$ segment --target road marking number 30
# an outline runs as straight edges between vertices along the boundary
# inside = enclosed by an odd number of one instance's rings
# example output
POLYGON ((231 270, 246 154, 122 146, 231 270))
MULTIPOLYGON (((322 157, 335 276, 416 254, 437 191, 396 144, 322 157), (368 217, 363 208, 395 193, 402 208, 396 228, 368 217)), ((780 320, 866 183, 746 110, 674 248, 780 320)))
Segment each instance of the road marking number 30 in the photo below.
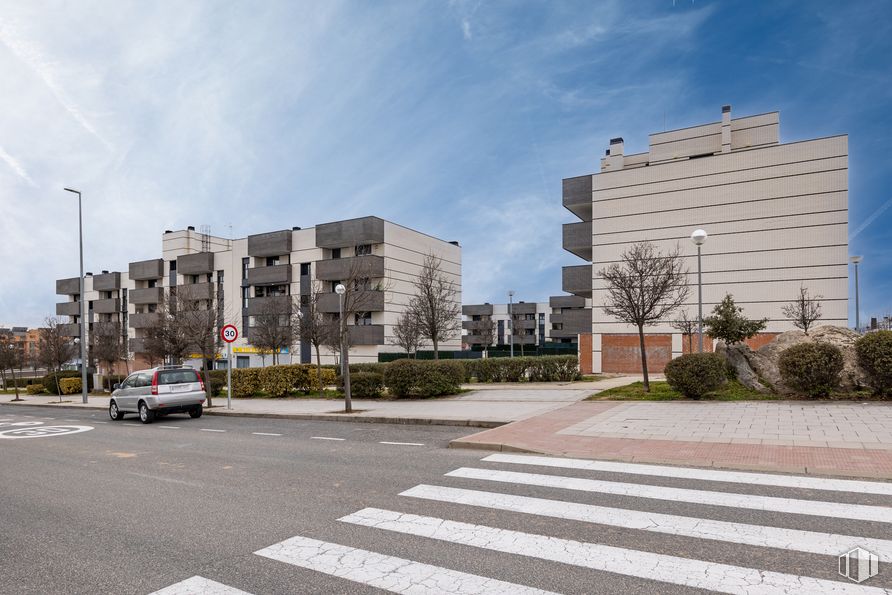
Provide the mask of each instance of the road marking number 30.
POLYGON ((14 439, 48 437, 67 435, 85 432, 94 429, 92 426, 68 425, 52 426, 45 426, 40 422, 19 422, 15 423, 6 423, 0 424, 0 427, 5 426, 24 426, 2 431, 0 431, 0 440, 5 439, 14 439))

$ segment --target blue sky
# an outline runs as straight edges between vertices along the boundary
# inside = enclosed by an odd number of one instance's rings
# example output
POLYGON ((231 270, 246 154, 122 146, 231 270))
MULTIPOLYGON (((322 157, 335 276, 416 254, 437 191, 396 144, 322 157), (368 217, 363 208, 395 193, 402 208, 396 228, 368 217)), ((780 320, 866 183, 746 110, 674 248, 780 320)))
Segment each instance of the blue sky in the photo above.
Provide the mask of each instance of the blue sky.
POLYGON ((55 310, 54 279, 77 274, 76 203, 61 187, 74 186, 85 192, 86 270, 125 269, 128 262, 159 255, 161 231, 208 224, 214 234, 235 236, 372 214, 463 244, 464 302, 504 302, 509 287, 527 302, 560 292, 560 266, 581 262, 561 249, 561 224, 575 219, 561 207, 561 178, 595 172, 610 137, 624 136, 627 153, 647 150, 647 133, 719 120, 722 104, 732 104, 734 116, 780 110, 782 142, 848 133, 850 154, 849 203, 852 253, 862 254, 862 317, 892 310, 892 83, 892 4, 887 2, 658 0, 634 2, 217 2, 24 2, 0 1, 0 222, 0 324, 36 325, 55 310))

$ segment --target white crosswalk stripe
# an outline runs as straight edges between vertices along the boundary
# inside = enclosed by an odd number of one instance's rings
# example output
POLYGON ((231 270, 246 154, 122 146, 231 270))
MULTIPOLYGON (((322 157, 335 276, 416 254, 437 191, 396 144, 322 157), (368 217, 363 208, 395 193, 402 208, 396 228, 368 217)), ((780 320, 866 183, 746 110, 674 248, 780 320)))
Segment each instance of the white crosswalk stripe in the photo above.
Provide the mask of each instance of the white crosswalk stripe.
POLYGON ((250 593, 222 584, 200 576, 193 576, 188 579, 161 589, 150 594, 151 595, 251 595, 250 593))

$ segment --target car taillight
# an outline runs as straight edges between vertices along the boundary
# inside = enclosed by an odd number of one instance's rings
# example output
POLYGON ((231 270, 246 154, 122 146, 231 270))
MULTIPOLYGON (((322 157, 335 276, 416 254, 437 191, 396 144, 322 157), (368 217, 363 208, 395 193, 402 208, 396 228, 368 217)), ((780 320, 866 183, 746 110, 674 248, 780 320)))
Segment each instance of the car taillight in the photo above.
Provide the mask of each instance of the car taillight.
POLYGON ((154 395, 158 395, 158 373, 157 371, 153 373, 151 390, 151 394, 154 395))
POLYGON ((196 373, 198 381, 200 385, 200 389, 203 391, 205 391, 205 384, 200 374, 196 373))

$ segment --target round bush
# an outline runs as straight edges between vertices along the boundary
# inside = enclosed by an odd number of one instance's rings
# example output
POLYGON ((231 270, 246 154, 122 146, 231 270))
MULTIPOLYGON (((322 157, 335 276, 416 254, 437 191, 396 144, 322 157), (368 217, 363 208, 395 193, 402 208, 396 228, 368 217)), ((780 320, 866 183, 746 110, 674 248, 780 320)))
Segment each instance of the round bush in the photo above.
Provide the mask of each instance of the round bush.
POLYGON ((352 367, 351 365, 350 383, 352 396, 358 398, 379 398, 382 394, 384 387, 384 379, 383 374, 372 372, 352 372, 352 367))
POLYGON ((892 393, 892 331, 883 330, 870 333, 858 339, 855 344, 856 353, 858 364, 865 372, 872 388, 879 394, 887 394, 892 393))
POLYGON ((664 371, 668 384, 675 390, 690 398, 697 399, 718 388, 727 381, 727 366, 723 357, 714 353, 695 353, 683 355, 670 361, 666 366, 664 371))
POLYGON ((779 371, 785 383, 792 388, 809 396, 816 397, 827 396, 838 387, 844 362, 841 350, 834 345, 823 343, 802 343, 791 347, 782 352, 778 362, 779 371))
POLYGON ((36 395, 41 394, 46 391, 42 384, 30 384, 32 385, 27 385, 26 389, 26 393, 30 395, 36 395))

